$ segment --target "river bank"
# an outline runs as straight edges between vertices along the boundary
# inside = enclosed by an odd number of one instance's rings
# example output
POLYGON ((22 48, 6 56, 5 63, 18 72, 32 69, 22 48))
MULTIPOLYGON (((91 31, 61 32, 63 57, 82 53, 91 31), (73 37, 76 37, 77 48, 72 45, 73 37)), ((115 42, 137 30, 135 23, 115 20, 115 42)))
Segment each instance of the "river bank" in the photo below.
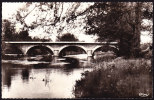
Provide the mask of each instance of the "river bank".
POLYGON ((74 92, 76 98, 148 98, 152 97, 152 68, 151 59, 146 59, 142 58, 138 59, 124 59, 119 57, 119 58, 107 60, 104 60, 100 59, 95 61, 94 69, 92 72, 88 72, 84 73, 81 79, 81 80, 76 81, 74 92))

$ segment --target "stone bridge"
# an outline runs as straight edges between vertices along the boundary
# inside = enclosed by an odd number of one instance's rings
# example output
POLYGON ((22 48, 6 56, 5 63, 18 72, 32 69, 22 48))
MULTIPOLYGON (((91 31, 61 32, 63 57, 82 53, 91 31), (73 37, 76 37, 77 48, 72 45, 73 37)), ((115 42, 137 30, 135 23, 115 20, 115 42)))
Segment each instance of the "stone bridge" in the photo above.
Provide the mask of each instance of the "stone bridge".
POLYGON ((19 49, 22 53, 22 54, 27 55, 27 53, 31 51, 31 49, 38 48, 43 48, 49 51, 54 55, 52 56, 59 56, 60 53, 66 48, 70 47, 74 46, 72 47, 77 47, 83 50, 84 50, 87 55, 87 56, 91 57, 89 56, 93 56, 94 52, 98 49, 106 46, 107 45, 111 48, 115 50, 118 50, 117 42, 96 42, 92 43, 82 42, 37 42, 31 41, 29 42, 25 41, 27 42, 19 41, 5 41, 5 45, 7 46, 8 45, 12 45, 12 47, 15 47, 19 49))

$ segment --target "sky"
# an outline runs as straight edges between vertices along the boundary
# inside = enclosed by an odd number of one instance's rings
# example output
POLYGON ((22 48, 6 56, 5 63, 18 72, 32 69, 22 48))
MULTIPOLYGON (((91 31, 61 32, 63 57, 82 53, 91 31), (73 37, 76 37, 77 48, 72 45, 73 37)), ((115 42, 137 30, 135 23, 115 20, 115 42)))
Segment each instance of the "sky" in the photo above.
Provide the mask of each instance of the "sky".
MULTIPOLYGON (((10 19, 8 18, 12 17, 13 14, 16 14, 16 12, 19 8, 23 8, 25 5, 25 3, 4 3, 3 1, 2 6, 2 19, 10 19)), ((91 35, 87 35, 81 32, 79 33, 81 34, 73 34, 80 40, 78 41, 91 42, 95 42, 95 41, 97 38, 97 36, 91 35)), ((145 31, 141 31, 141 43, 147 43, 152 42, 152 36, 146 35, 149 33, 145 31)), ((45 35, 47 34, 42 34, 43 30, 40 29, 42 28, 35 30, 34 31, 30 31, 29 34, 31 37, 35 37, 37 35, 38 37, 42 37, 42 38, 46 36, 45 35)), ((48 37, 52 38, 53 41, 56 41, 56 34, 51 34, 53 35, 47 36, 45 37, 48 37)), ((142 24, 146 25, 148 24, 152 24, 152 22, 149 22, 151 21, 145 19, 142 24)), ((16 25, 16 29, 17 31, 21 29, 20 28, 24 27, 23 26, 17 23, 16 25)), ((74 30, 69 30, 73 33, 77 32, 80 29, 72 29, 74 30)), ((28 20, 26 21, 30 23, 33 19, 31 16, 30 18, 25 19, 28 20)), ((82 7, 80 7, 81 10, 85 8, 84 7, 87 7, 85 6, 84 5, 83 3, 82 7)), ((84 4, 86 5, 86 3, 84 4)))

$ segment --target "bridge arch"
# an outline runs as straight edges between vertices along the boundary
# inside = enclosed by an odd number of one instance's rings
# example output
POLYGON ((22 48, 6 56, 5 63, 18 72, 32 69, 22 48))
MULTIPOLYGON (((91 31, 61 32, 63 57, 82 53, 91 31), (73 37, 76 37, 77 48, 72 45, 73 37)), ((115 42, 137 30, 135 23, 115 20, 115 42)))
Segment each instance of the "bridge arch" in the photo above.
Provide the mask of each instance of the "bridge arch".
MULTIPOLYGON (((87 49, 85 47, 76 45, 66 45, 62 47, 59 49, 59 56, 62 56, 62 53, 67 49, 72 48, 72 52, 73 51, 73 47, 79 48, 80 50, 85 51, 83 52, 87 54, 87 49)), ((74 48, 74 50, 75 50, 75 49, 74 48)))
POLYGON ((26 54, 27 55, 35 55, 36 52, 33 51, 38 50, 40 50, 42 54, 43 53, 47 53, 47 52, 53 55, 54 53, 53 54, 53 50, 50 46, 36 45, 35 46, 31 46, 27 49, 26 54))
POLYGON ((113 51, 117 56, 117 54, 119 50, 116 46, 110 45, 107 45, 103 46, 97 46, 91 51, 93 51, 92 54, 94 57, 94 53, 99 49, 103 48, 104 49, 105 47, 106 50, 105 51, 109 50, 113 51))

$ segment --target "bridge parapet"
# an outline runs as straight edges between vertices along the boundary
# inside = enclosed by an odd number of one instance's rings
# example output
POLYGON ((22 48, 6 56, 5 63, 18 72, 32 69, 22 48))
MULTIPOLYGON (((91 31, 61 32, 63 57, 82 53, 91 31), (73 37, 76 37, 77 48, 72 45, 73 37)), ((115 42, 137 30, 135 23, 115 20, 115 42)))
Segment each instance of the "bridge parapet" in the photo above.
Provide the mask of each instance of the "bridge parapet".
POLYGON ((117 42, 64 42, 66 41, 62 42, 47 42, 33 41, 25 41, 27 42, 19 41, 5 41, 5 43, 14 44, 88 44, 86 45, 90 44, 101 45, 109 44, 107 45, 116 45, 119 43, 117 42))

